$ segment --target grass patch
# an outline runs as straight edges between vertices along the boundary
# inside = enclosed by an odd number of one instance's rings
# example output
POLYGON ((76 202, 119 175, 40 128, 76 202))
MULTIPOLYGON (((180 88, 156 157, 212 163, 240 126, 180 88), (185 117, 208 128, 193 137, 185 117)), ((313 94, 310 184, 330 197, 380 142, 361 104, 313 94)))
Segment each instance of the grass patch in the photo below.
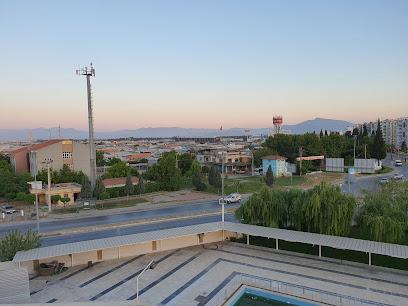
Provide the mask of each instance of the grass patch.
POLYGON ((375 171, 376 174, 384 174, 389 173, 393 171, 393 168, 384 166, 379 170, 375 171))
MULTIPOLYGON (((236 192, 243 193, 250 193, 259 192, 263 188, 267 186, 264 179, 264 176, 253 176, 255 177, 250 177, 236 178, 232 179, 226 178, 224 182, 224 186, 225 194, 228 194, 236 192), (237 182, 239 183, 237 187, 237 182)), ((292 181, 290 177, 281 177, 274 180, 274 184, 272 188, 298 186, 302 184, 306 181, 305 177, 293 176, 292 181)), ((221 188, 216 188, 209 185, 206 181, 207 185, 207 191, 212 193, 221 194, 221 188)))
MULTIPOLYGON (((349 250, 344 250, 327 247, 322 247, 322 256, 330 258, 361 263, 368 264, 368 255, 367 253, 349 250)), ((372 265, 391 268, 408 271, 408 259, 403 259, 380 255, 372 254, 372 265)), ((295 242, 291 242, 279 240, 279 249, 294 252, 318 256, 318 245, 313 245, 295 242)), ((258 237, 250 236, 250 244, 264 247, 273 248, 277 247, 275 239, 270 239, 262 237, 258 237)), ((246 243, 246 238, 237 240, 237 242, 246 243)))
MULTIPOLYGON (((131 198, 127 201, 128 200, 122 200, 115 202, 110 202, 106 203, 100 202, 95 205, 95 207, 90 208, 92 209, 103 210, 107 209, 120 208, 132 207, 137 205, 138 204, 147 202, 147 200, 143 198, 131 198)), ((69 207, 53 209, 52 213, 59 214, 77 213, 81 210, 85 210, 83 208, 75 205, 76 206, 69 206, 69 207)))

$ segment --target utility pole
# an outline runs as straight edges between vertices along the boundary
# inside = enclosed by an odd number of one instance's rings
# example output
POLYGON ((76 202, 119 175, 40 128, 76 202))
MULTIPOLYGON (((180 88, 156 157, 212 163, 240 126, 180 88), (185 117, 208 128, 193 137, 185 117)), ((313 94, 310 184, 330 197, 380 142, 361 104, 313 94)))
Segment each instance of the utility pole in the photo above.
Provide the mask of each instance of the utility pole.
POLYGON ((251 162, 252 176, 256 175, 255 174, 254 163, 254 159, 253 148, 251 151, 251 160, 252 158, 251 162))
POLYGON ((53 161, 51 158, 46 158, 42 163, 42 164, 46 164, 47 168, 47 173, 48 183, 47 187, 48 191, 47 197, 48 209, 50 213, 51 211, 51 180, 50 169, 50 165, 51 165, 53 161))
POLYGON ((367 158, 367 144, 364 144, 364 149, 365 153, 364 154, 366 160, 367 158))
POLYGON ((90 68, 86 67, 82 68, 83 69, 76 70, 76 74, 82 76, 86 76, 87 88, 88 115, 89 133, 90 160, 90 182, 93 191, 96 184, 96 152, 94 142, 93 114, 92 95, 91 89, 91 85, 90 76, 95 77, 95 71, 91 62, 90 68))
MULTIPOLYGON (((39 226, 39 214, 38 199, 38 195, 36 191, 35 196, 36 215, 37 229, 37 233, 41 232, 40 231, 39 226)), ((35 173, 34 171, 35 186, 37 183, 37 173, 38 169, 37 162, 37 156, 35 159, 35 173)))
POLYGON ((354 136, 354 149, 353 154, 354 158, 353 162, 355 165, 356 153, 356 142, 357 136, 354 136))
POLYGON ((301 177, 302 174, 302 163, 303 151, 303 147, 300 146, 299 148, 300 164, 300 169, 299 171, 301 177))

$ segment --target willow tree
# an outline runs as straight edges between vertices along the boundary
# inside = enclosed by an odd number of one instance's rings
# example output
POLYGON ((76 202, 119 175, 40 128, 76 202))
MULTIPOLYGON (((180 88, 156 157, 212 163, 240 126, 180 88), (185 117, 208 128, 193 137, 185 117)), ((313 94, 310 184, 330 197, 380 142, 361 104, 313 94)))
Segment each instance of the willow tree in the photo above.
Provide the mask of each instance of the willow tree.
POLYGON ((385 185, 379 192, 375 193, 366 194, 363 201, 363 206, 359 213, 357 220, 362 231, 368 238, 372 240, 393 243, 404 243, 406 240, 406 232, 408 229, 408 183, 404 182, 396 182, 385 185))

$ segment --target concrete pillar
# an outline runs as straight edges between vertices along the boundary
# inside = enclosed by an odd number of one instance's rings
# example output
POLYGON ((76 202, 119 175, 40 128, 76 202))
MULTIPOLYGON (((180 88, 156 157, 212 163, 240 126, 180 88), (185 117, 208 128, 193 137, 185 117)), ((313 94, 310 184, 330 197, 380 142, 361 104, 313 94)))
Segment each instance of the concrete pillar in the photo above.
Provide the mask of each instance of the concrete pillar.
POLYGON ((322 253, 322 249, 320 244, 319 247, 319 257, 323 256, 321 255, 322 253))
POLYGON ((369 266, 371 266, 371 254, 369 251, 368 256, 369 261, 368 262, 369 266))
POLYGON ((247 235, 247 245, 251 244, 250 243, 250 235, 247 235))
POLYGON ((279 241, 280 240, 276 239, 276 250, 279 250, 279 241))
POLYGON ((117 247, 118 260, 119 258, 120 260, 120 247, 117 247))
POLYGON ((70 254, 71 260, 71 267, 73 267, 73 254, 70 254))

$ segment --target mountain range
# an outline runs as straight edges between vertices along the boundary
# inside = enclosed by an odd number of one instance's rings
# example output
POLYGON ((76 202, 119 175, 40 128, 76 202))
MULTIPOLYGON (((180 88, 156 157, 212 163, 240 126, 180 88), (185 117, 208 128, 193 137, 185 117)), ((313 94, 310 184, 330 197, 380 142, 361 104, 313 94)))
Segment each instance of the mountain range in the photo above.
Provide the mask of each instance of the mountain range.
MULTIPOLYGON (((245 128, 233 128, 220 130, 218 129, 194 128, 166 127, 150 127, 146 128, 130 129, 103 132, 95 131, 95 139, 104 139, 127 138, 133 137, 136 138, 160 138, 183 137, 204 137, 227 136, 240 136, 245 134, 245 128)), ((57 128, 12 129, 0 129, 0 141, 24 141, 42 139, 48 139, 59 138, 60 133, 61 138, 76 139, 86 139, 89 131, 70 128, 57 128)), ((316 118, 315 119, 306 121, 292 125, 283 125, 283 130, 288 131, 292 134, 303 134, 309 132, 320 132, 320 130, 335 131, 343 132, 354 124, 347 121, 330 119, 316 118)), ((251 135, 267 135, 272 131, 272 127, 256 128, 249 129, 251 135)))

